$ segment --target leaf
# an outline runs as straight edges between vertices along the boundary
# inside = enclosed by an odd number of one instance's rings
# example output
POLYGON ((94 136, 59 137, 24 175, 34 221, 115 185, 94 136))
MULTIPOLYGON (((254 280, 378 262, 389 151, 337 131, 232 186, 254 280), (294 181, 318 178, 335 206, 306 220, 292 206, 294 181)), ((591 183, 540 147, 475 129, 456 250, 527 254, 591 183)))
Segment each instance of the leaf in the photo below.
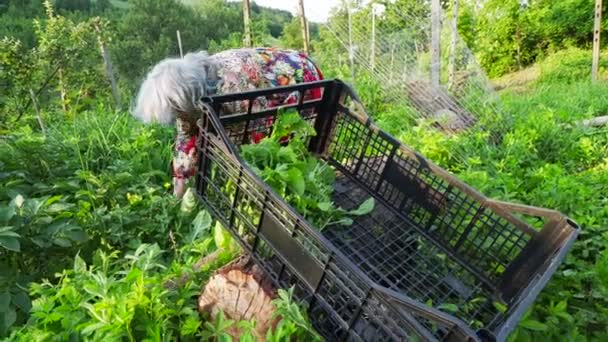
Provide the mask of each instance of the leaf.
POLYGON ((180 328, 180 331, 182 335, 194 335, 197 333, 201 326, 201 320, 197 318, 199 317, 193 316, 188 316, 184 323, 183 322, 180 328))
POLYGON ((59 221, 55 222, 47 227, 45 231, 46 231, 47 234, 52 235, 53 235, 69 226, 69 222, 68 224, 67 222, 62 220, 63 221, 59 221))
POLYGON ((0 237, 9 237, 20 238, 21 236, 12 230, 16 228, 15 227, 7 226, 5 227, 1 227, 0 230, 0 237))
POLYGON ((82 243, 87 241, 88 237, 87 233, 81 230, 72 230, 65 232, 65 236, 71 240, 78 243, 82 243))
POLYGON ((336 223, 339 224, 343 225, 348 226, 352 225, 354 223, 353 219, 346 217, 337 221, 336 223))
POLYGON ((191 213, 196 206, 197 204, 197 199, 193 191, 192 192, 192 188, 188 188, 185 193, 182 199, 180 207, 180 210, 185 213, 191 213))
POLYGON ((520 326, 521 326, 529 330, 536 331, 547 331, 548 329, 547 325, 544 324, 535 320, 534 320, 527 319, 520 322, 520 326))
POLYGON ((20 243, 18 239, 14 237, 6 236, 0 236, 0 246, 3 247, 8 250, 16 252, 20 252, 20 243))
POLYGON ((499 312, 504 313, 506 312, 508 308, 505 304, 498 302, 493 302, 494 307, 499 311, 499 312))
POLYGON ((92 324, 85 327, 81 332, 82 335, 87 336, 94 332, 94 331, 102 328, 106 326, 107 324, 104 322, 99 322, 92 324))
POLYGON ((205 210, 201 210, 192 222, 192 228, 190 232, 187 237, 187 240, 191 243, 195 241, 202 234, 209 231, 212 223, 212 219, 209 213, 205 210))
POLYGON ((567 307, 567 302, 566 300, 562 300, 555 306, 555 310, 559 312, 561 312, 566 311, 567 307))
POLYGON ((85 261, 78 255, 75 256, 74 262, 73 269, 75 273, 85 273, 87 270, 87 266, 85 261))
POLYGON ((70 203, 54 203, 46 208, 46 212, 53 214, 63 212, 74 207, 74 205, 70 203))
POLYGON ((2 206, 4 207, 0 207, 0 224, 8 224, 8 223, 14 216, 16 212, 14 207, 12 206, 2 206))
POLYGON ((0 313, 5 312, 7 312, 10 304, 11 297, 9 292, 8 291, 4 291, 6 292, 0 293, 0 313))
POLYGON ((71 247, 72 245, 71 241, 65 238, 55 238, 51 241, 53 241, 53 245, 54 244, 61 247, 71 247))
POLYGON ((373 211, 375 206, 375 202, 374 198, 370 198, 365 201, 356 209, 349 212, 349 214, 359 216, 367 215, 373 211))
POLYGON ((3 316, 4 326, 4 328, 10 328, 15 322, 17 317, 15 308, 13 307, 9 307, 7 311, 3 313, 0 313, 0 317, 3 316))
POLYGON ((442 304, 437 307, 438 309, 446 311, 451 313, 455 313, 459 311, 458 305, 447 303, 446 304, 442 304))
POLYGON ((320 210, 325 212, 329 211, 332 206, 332 203, 330 202, 319 202, 317 205, 320 210))
POLYGON ((229 249, 230 243, 231 245, 232 238, 230 234, 223 226, 218 220, 214 226, 213 233, 215 243, 218 248, 229 249))
POLYGON ((300 170, 295 168, 292 168, 287 171, 286 176, 286 180, 290 188, 298 195, 303 195, 305 191, 306 186, 303 174, 300 170))
POLYGON ((29 313, 29 310, 30 312, 32 306, 31 301, 29 297, 26 292, 22 291, 18 291, 13 297, 13 301, 17 307, 23 311, 25 313, 29 313))

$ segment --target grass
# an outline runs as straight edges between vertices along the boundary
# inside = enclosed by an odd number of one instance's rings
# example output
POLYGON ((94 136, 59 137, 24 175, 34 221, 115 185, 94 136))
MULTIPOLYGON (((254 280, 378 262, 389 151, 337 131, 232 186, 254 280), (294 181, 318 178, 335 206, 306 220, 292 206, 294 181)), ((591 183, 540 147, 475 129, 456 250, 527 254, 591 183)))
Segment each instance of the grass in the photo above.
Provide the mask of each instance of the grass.
MULTIPOLYGON (((110 336, 154 336, 157 327, 188 340, 205 332, 196 313, 182 309, 194 307, 198 282, 177 296, 162 294, 160 287, 167 276, 180 276, 203 253, 213 249, 214 242, 196 211, 184 215, 180 204, 170 196, 170 161, 173 132, 171 128, 141 125, 125 113, 114 113, 101 105, 69 119, 58 112, 48 116, 49 134, 45 138, 38 132, 35 120, 30 117, 21 126, 0 134, 0 225, 19 235, 19 251, 0 249, 0 300, 9 296, 8 307, 0 307, 0 336, 6 333, 1 326, 10 321, 24 330, 13 332, 15 339, 45 339, 54 334, 64 334, 67 328, 61 324, 73 319, 84 319, 81 327, 70 326, 74 334, 95 334, 99 338, 110 336), (129 310, 142 310, 147 316, 135 320, 126 312, 114 316, 111 328, 99 326, 91 312, 78 305, 74 315, 67 314, 74 303, 69 296, 100 278, 98 272, 105 268, 112 285, 107 301, 88 297, 84 304, 111 306, 112 301, 122 301, 129 310), (132 297, 152 302, 150 296, 158 296, 159 307, 138 307, 132 297), (115 318, 141 325, 135 333, 115 318), (154 267, 150 271, 134 260, 150 261, 154 267), (25 326, 30 308, 39 315, 25 326), (113 260, 110 266, 105 266, 102 255, 113 260), (188 239, 193 236, 202 237, 195 245, 188 239), (25 295, 31 282, 38 284, 30 288, 31 298, 25 295), (16 215, 4 215, 13 209, 16 215), (44 321, 58 316, 58 321, 44 321), (142 333, 142 326, 152 329, 142 333), (143 245, 147 251, 137 251, 143 245)), ((486 131, 449 137, 401 116, 402 108, 379 97, 373 83, 366 80, 357 86, 357 91, 376 113, 376 121, 396 136, 490 197, 560 210, 580 224, 582 231, 571 252, 520 324, 511 338, 518 341, 548 340, 605 341, 608 337, 608 129, 569 127, 573 121, 605 114, 608 110, 608 82, 591 83, 587 79, 587 52, 572 51, 537 65, 538 76, 512 76, 525 82, 514 81, 501 92, 504 110, 512 117, 495 131, 502 139, 489 143, 486 131), (453 158, 454 151, 462 151, 465 160, 453 158), (558 60, 568 61, 556 66, 558 60)))

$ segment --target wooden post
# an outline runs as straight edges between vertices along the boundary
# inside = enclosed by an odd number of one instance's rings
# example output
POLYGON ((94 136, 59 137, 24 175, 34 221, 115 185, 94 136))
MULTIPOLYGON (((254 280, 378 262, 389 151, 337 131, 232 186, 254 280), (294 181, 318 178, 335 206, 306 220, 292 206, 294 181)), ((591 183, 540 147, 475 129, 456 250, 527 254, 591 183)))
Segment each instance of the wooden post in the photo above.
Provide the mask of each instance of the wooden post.
POLYGON ((42 119, 41 115, 36 96, 33 90, 30 87, 29 91, 31 98, 36 114, 39 125, 44 136, 46 137, 46 129, 42 119))
POLYGON ((118 110, 121 106, 120 97, 117 84, 114 73, 111 59, 109 51, 106 45, 104 43, 101 48, 102 50, 102 55, 104 62, 106 73, 111 85, 112 94, 115 102, 116 108, 118 110))
POLYGON ((303 44, 303 48, 305 53, 308 54, 310 53, 309 42, 308 27, 306 18, 305 13, 304 2, 303 0, 299 0, 298 3, 299 3, 300 21, 302 34, 303 44))
POLYGON ((58 74, 58 78, 60 90, 60 96, 62 108, 63 112, 67 112, 66 93, 65 84, 63 76, 63 68, 60 68, 58 74))
POLYGON ((455 73, 456 53, 457 44, 458 36, 457 28, 458 16, 458 0, 452 0, 452 36, 450 48, 450 53, 448 69, 448 89, 451 90, 454 84, 455 73))
POLYGON ((177 35, 178 44, 180 55, 180 57, 183 58, 183 53, 181 37, 180 32, 178 29, 176 33, 177 35))
MULTIPOLYGON (((392 85, 394 80, 394 71, 393 73, 394 68, 395 52, 396 40, 393 36, 393 40, 391 45, 390 60, 390 73, 389 78, 391 86, 392 85)), ((404 61, 405 64, 408 61, 404 61)))
POLYGON ((434 87, 438 87, 440 82, 440 73, 441 69, 440 54, 440 43, 441 21, 441 7, 440 0, 431 0, 431 83, 434 87))
POLYGON ((120 109, 121 106, 120 97, 116 80, 114 73, 110 54, 106 44, 102 37, 100 23, 95 23, 94 27, 97 33, 98 41, 100 48, 101 53, 104 63, 106 76, 110 82, 111 86, 112 93, 114 100, 116 109, 120 109))
POLYGON ((594 32, 593 45, 592 76, 592 80, 596 81, 598 77, 599 62, 600 52, 600 42, 601 20, 602 4, 602 0, 595 0, 595 15, 594 32))
POLYGON ((352 39, 352 15, 350 5, 350 4, 347 0, 345 1, 346 5, 346 8, 348 16, 348 25, 349 47, 349 56, 351 72, 352 82, 356 81, 355 80, 354 59, 354 49, 352 39))
POLYGON ((370 53, 370 60, 372 72, 373 73, 375 69, 375 37, 376 33, 375 30, 375 21, 376 7, 372 5, 372 9, 371 13, 372 17, 372 27, 370 53))
POLYGON ((252 47, 252 35, 251 30, 250 5, 249 0, 243 0, 243 7, 244 29, 244 43, 245 47, 252 47))

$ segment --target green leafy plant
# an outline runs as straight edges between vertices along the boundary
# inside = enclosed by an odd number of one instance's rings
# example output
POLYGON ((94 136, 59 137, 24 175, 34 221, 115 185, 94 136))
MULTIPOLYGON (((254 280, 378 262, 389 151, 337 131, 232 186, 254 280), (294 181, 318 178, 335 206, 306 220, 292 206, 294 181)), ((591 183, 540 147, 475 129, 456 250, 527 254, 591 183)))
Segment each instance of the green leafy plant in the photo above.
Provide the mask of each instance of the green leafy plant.
POLYGON ((273 126, 273 133, 256 144, 245 145, 241 147, 241 155, 257 174, 301 214, 312 222, 318 229, 322 230, 332 225, 351 225, 353 221, 351 217, 367 215, 374 209, 374 202, 373 198, 366 200, 357 208, 353 210, 346 210, 335 206, 332 200, 335 173, 328 164, 319 160, 308 151, 306 144, 308 138, 315 135, 315 130, 295 111, 281 112, 273 126))
POLYGON ((281 317, 281 319, 274 330, 269 331, 266 337, 266 341, 283 341, 286 339, 304 340, 309 341, 321 341, 322 339, 314 329, 311 324, 304 307, 301 306, 294 300, 293 295, 294 288, 285 289, 279 289, 278 294, 278 298, 273 301, 276 307, 275 315, 281 317))

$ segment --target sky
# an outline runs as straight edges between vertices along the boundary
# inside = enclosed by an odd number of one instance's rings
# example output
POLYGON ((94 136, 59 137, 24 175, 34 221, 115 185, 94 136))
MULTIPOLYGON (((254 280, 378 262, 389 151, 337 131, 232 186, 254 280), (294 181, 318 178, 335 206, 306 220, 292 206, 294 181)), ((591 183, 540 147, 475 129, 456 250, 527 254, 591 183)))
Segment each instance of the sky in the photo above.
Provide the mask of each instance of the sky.
MULTIPOLYGON (((309 21, 320 22, 325 22, 329 15, 331 8, 340 4, 342 0, 304 0, 304 3, 306 15, 309 21)), ((298 0, 251 0, 261 6, 270 7, 290 11, 293 15, 297 14, 298 0)))

